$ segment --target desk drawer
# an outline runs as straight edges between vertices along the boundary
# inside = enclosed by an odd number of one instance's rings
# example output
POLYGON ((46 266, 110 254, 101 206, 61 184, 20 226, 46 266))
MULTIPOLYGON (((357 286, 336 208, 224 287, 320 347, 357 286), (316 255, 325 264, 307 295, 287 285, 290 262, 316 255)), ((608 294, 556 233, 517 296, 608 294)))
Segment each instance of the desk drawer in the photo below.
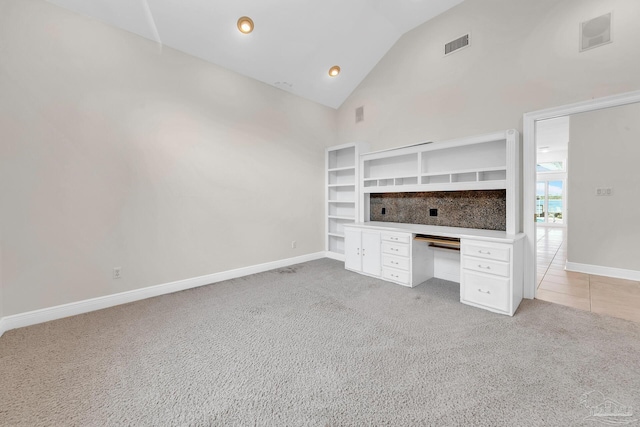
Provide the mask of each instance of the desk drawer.
POLYGON ((411 235, 410 234, 398 233, 382 233, 382 240, 384 241, 388 241, 398 243, 409 243, 411 239, 411 235))
POLYGON ((467 271, 463 271, 462 278, 463 291, 461 296, 463 300, 505 312, 509 312, 510 284, 510 280, 506 278, 502 278, 477 274, 467 271))
POLYGON ((462 259, 462 267, 465 269, 472 270, 488 274, 497 275, 506 277, 510 277, 510 264, 506 262, 494 261, 475 257, 463 256, 462 259))
POLYGON ((409 255, 409 244, 399 244, 387 242, 382 242, 382 252, 388 254, 399 256, 408 257, 409 255))
POLYGON ((461 248, 464 255, 469 255, 475 257, 507 262, 510 260, 510 245, 505 245, 490 243, 477 243, 468 241, 464 241, 461 248))
POLYGON ((409 270, 409 257, 399 257, 385 254, 382 256, 383 266, 390 267, 397 269, 405 270, 409 270))
POLYGON ((409 272, 405 271, 398 270, 391 268, 383 267, 382 273, 382 277, 388 280, 406 285, 410 284, 409 283, 409 272))

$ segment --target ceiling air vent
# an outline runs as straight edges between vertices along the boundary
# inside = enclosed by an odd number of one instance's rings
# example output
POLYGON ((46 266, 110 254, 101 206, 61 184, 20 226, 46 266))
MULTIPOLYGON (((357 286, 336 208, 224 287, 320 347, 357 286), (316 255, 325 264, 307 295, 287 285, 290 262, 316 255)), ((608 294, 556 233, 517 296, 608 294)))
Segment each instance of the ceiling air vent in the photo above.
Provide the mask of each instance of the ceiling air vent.
POLYGON ((364 106, 362 106, 355 109, 355 122, 358 123, 364 121, 364 106))
POLYGON ((611 33, 611 13, 609 13, 581 23, 580 28, 580 52, 587 50, 612 42, 611 33))
POLYGON ((471 35, 467 34, 457 39, 445 44, 445 55, 448 55, 465 47, 469 46, 470 42, 470 36, 471 35))

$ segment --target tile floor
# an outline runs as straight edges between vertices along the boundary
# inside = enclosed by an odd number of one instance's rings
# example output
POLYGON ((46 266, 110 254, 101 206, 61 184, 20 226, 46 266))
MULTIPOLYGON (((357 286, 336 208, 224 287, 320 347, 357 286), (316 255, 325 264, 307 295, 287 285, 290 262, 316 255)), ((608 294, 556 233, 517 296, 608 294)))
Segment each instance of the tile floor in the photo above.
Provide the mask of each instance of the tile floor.
POLYGON ((538 227, 537 258, 537 277, 538 287, 535 298, 580 309, 630 320, 640 322, 640 282, 566 271, 564 269, 566 258, 566 232, 564 228, 550 227, 538 227))

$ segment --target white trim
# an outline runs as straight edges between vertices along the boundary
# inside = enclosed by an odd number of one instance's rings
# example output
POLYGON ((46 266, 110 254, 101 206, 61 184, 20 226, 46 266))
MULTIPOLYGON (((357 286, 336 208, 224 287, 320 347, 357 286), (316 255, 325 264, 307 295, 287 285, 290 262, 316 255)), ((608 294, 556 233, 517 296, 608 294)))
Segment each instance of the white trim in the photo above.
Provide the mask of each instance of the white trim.
POLYGON ((567 260, 565 270, 570 271, 602 276, 624 279, 634 281, 640 281, 640 271, 617 268, 595 265, 570 262, 567 260))
POLYGON ((329 251, 326 251, 325 256, 327 258, 333 259, 335 260, 344 262, 345 260, 345 254, 342 254, 329 251))
POLYGON ((535 297, 536 285, 536 229, 533 217, 535 210, 536 158, 535 125, 536 121, 564 116, 624 105, 640 102, 640 90, 627 93, 580 102, 563 106, 536 111, 524 114, 523 119, 523 136, 524 140, 523 151, 523 230, 527 236, 527 241, 525 245, 524 260, 524 297, 530 299, 535 297))
POLYGON ((0 318, 0 337, 7 331, 9 330, 8 323, 5 317, 1 317, 3 318, 0 318))
POLYGON ((0 335, 9 330, 45 322, 115 306, 162 295, 202 286, 292 265, 324 258, 325 252, 316 252, 311 254, 250 266, 177 281, 90 299, 4 317, 0 319, 0 335))

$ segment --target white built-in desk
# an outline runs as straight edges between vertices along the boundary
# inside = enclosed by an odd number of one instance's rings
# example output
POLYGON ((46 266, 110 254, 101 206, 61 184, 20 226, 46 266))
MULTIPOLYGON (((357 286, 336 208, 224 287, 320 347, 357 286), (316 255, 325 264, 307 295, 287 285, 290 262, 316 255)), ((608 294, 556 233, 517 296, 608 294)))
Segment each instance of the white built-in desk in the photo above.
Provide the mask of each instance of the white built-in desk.
POLYGON ((416 286, 433 277, 460 282, 460 302, 502 314, 513 315, 522 299, 523 291, 523 233, 511 234, 501 231, 381 222, 367 222, 345 225, 345 268, 360 273, 410 287, 416 286), (459 250, 435 246, 431 243, 414 239, 418 235, 460 239, 459 250))

